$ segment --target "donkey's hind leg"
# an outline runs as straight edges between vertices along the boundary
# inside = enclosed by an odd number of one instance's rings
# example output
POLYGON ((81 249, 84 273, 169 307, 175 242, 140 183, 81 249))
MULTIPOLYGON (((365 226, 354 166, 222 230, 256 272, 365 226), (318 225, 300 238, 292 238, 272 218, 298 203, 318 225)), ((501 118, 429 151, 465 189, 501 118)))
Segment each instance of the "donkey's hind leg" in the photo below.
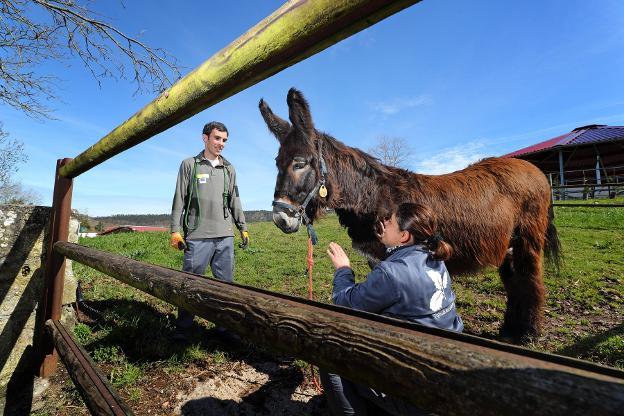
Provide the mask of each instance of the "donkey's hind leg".
POLYGON ((516 342, 524 343, 540 333, 545 294, 542 272, 542 251, 543 241, 533 241, 529 238, 522 236, 513 240, 512 247, 512 252, 508 253, 503 264, 498 268, 507 293, 507 306, 503 325, 501 329, 501 336, 516 342))
POLYGON ((515 292, 513 288, 514 276, 512 249, 510 248, 507 253, 503 262, 498 269, 499 274, 504 285, 507 296, 507 308, 505 314, 503 327, 501 327, 500 334, 503 339, 512 341, 511 329, 509 323, 511 319, 511 305, 516 303, 512 296, 515 292))

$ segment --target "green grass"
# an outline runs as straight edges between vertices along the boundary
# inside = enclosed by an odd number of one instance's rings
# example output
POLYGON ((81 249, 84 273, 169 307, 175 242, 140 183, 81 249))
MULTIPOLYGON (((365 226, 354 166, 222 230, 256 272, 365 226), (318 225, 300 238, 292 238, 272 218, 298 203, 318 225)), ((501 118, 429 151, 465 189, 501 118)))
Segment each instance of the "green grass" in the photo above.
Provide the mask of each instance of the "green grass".
MULTIPOLYGON (((624 368, 622 345, 624 337, 624 220, 624 208, 597 208, 555 207, 556 223, 563 248, 564 262, 559 274, 547 267, 545 273, 547 291, 545 335, 533 344, 532 348, 588 359, 624 368)), ((115 375, 116 383, 130 387, 140 377, 131 365, 139 369, 145 363, 159 363, 168 371, 178 371, 191 362, 207 360, 217 363, 227 361, 229 356, 205 341, 203 329, 211 327, 210 323, 200 321, 188 347, 179 347, 168 341, 174 326, 175 307, 127 286, 107 276, 74 262, 75 275, 83 282, 86 297, 94 307, 104 311, 104 318, 88 330, 79 325, 75 331, 77 336, 95 356, 112 355, 104 360, 119 367, 115 375), (121 357, 113 358, 112 348, 116 346, 121 357)), ((251 223, 250 228, 251 246, 243 251, 235 244, 235 282, 301 297, 308 298, 307 251, 307 236, 304 229, 292 235, 283 234, 271 223, 251 223)), ((480 274, 469 276, 453 276, 459 311, 465 321, 467 332, 486 337, 495 337, 503 317, 506 294, 495 270, 486 270, 480 274)), ((119 254, 149 263, 180 269, 182 262, 182 253, 168 247, 169 235, 165 233, 135 233, 110 235, 79 241, 83 245, 119 254)), ((364 277, 369 270, 367 262, 350 248, 350 240, 334 216, 329 216, 314 225, 321 241, 315 248, 313 286, 314 300, 330 303, 333 269, 325 251, 330 241, 336 241, 346 249, 358 278, 364 277)))
POLYGON ((119 366, 113 367, 109 376, 110 381, 114 386, 118 388, 127 386, 131 386, 138 381, 141 377, 143 373, 142 369, 138 366, 127 362, 119 366))

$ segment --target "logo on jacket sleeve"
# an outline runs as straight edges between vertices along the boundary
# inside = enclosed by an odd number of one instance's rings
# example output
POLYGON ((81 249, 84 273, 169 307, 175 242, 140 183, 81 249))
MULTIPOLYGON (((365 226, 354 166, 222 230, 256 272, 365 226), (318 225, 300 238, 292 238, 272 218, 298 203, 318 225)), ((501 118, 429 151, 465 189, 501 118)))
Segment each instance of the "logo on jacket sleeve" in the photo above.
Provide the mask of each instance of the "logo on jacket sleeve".
POLYGON ((436 289, 432 296, 430 300, 430 309, 435 312, 441 309, 445 298, 445 290, 449 284, 449 278, 448 273, 445 269, 443 275, 439 270, 426 268, 426 273, 433 283, 436 289))

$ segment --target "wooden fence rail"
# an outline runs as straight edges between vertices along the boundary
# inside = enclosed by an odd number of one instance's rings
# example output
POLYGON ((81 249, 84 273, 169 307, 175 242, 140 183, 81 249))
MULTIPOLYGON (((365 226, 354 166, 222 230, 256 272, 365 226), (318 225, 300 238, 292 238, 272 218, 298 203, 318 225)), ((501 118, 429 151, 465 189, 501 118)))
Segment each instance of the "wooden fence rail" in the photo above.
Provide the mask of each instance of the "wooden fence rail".
POLYGON ((189 118, 203 110, 340 41, 418 2, 420 0, 291 0, 177 82, 173 86, 81 154, 61 170, 61 176, 73 178, 115 155, 189 118))
POLYGON ((53 246, 56 252, 102 272, 156 297, 237 332, 246 339, 278 352, 301 358, 328 370, 402 398, 424 409, 447 415, 554 415, 568 414, 601 415, 619 414, 624 407, 624 372, 582 361, 532 351, 463 334, 458 334, 330 305, 323 304, 206 278, 140 262, 120 256, 65 242, 58 242, 53 246))
POLYGON ((552 188, 553 190, 562 189, 571 189, 569 188, 581 189, 585 187, 593 189, 596 188, 609 188, 624 187, 624 182, 620 183, 614 182, 607 183, 603 183, 599 184, 595 183, 581 183, 575 184, 557 185, 553 185, 552 188))
POLYGON ((554 203, 551 205, 559 207, 578 207, 599 208, 620 208, 624 207, 624 204, 605 204, 585 203, 554 203))
POLYGON ((59 321, 53 320, 48 320, 45 325, 48 332, 70 376, 85 402, 92 415, 103 416, 113 416, 134 415, 132 411, 122 400, 103 374, 97 368, 85 350, 76 342, 59 321))

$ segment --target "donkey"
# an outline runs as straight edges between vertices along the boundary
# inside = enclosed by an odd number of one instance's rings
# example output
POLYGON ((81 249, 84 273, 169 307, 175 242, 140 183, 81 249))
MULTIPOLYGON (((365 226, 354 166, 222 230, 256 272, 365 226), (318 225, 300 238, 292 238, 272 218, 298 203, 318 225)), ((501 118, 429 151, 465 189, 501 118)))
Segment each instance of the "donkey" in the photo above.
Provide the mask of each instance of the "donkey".
POLYGON ((274 114, 263 99, 259 104, 260 111, 269 129, 280 143, 276 163, 278 171, 274 195, 273 222, 285 233, 296 232, 301 223, 310 224, 327 208, 334 208, 342 226, 346 227, 354 248, 377 261, 384 258, 385 249, 376 236, 376 227, 379 221, 389 216, 389 208, 403 202, 415 202, 428 205, 437 213, 440 232, 453 249, 453 256, 446 262, 450 273, 470 273, 487 266, 497 266, 508 297, 501 336, 515 342, 525 342, 540 333, 545 293, 542 272, 543 253, 559 265, 560 245, 553 219, 549 185, 545 176, 537 167, 523 160, 508 158, 487 158, 462 170, 442 175, 425 175, 382 164, 379 160, 356 148, 349 147, 329 135, 315 129, 308 104, 301 92, 293 88, 289 90, 287 97, 290 123, 274 114))

